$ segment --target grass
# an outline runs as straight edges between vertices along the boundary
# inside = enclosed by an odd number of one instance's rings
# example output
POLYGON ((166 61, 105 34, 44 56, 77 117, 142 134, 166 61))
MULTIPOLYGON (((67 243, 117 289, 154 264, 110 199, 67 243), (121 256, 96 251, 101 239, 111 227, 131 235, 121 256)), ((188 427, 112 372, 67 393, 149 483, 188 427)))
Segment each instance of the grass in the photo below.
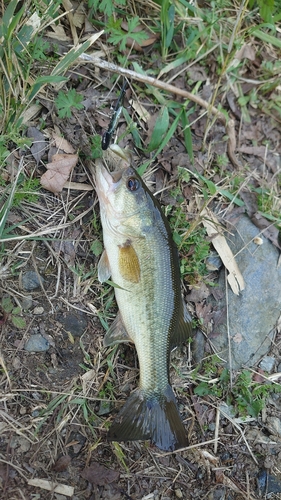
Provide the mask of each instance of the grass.
MULTIPOLYGON (((126 476, 134 472, 135 463, 125 446, 104 444, 105 429, 110 425, 110 414, 117 389, 123 379, 133 386, 137 371, 135 358, 129 348, 102 349, 102 331, 108 328, 117 312, 111 284, 99 285, 97 281, 97 263, 103 249, 98 210, 90 193, 79 189, 79 185, 91 184, 90 163, 103 155, 100 136, 106 130, 123 82, 118 74, 78 60, 81 53, 99 51, 99 56, 106 61, 113 61, 120 67, 133 70, 144 77, 151 76, 217 106, 227 123, 234 117, 237 144, 253 148, 250 154, 236 152, 243 164, 239 170, 231 165, 228 147, 231 139, 225 126, 209 108, 203 109, 197 102, 151 84, 131 79, 117 133, 117 143, 131 150, 136 166, 148 183, 153 180, 179 249, 181 274, 185 291, 199 288, 204 283, 213 283, 214 277, 205 264, 212 245, 202 225, 201 209, 215 202, 226 210, 231 206, 246 207, 240 190, 245 190, 254 195, 258 210, 280 230, 280 169, 274 161, 279 149, 271 129, 281 121, 280 76, 280 2, 233 2, 221 0, 199 7, 184 0, 155 2, 103 1, 89 0, 86 6, 87 22, 78 8, 69 14, 61 1, 25 2, 25 6, 14 0, 2 3, 0 62, 0 200, 1 290, 8 290, 1 303, 5 321, 2 334, 5 361, 1 362, 3 390, 9 376, 16 391, 19 372, 29 386, 11 396, 10 412, 19 404, 25 425, 45 442, 51 440, 56 450, 65 450, 67 431, 80 427, 89 440, 89 456, 105 446, 108 463, 114 456, 126 476), (50 385, 57 383, 55 370, 68 360, 55 350, 39 359, 34 371, 27 354, 18 346, 18 337, 32 332, 33 324, 40 328, 40 318, 36 318, 31 310, 21 315, 21 304, 26 292, 20 289, 17 281, 21 272, 36 265, 44 275, 47 285, 32 297, 46 308, 42 321, 53 318, 48 309, 79 310, 88 315, 90 334, 80 341, 71 334, 63 340, 55 323, 49 333, 68 354, 77 348, 82 355, 76 372, 67 372, 70 378, 55 391, 50 385), (68 140, 79 155, 79 163, 69 180, 76 184, 55 195, 40 188, 40 178, 49 160, 48 152, 54 145, 53 132, 68 140), (31 140, 26 137, 26 129, 31 125, 37 127, 45 136, 48 143, 45 154, 37 164, 30 151, 31 140), (97 31, 104 29, 103 38, 91 38, 82 25, 97 31), (264 146, 264 157, 256 156, 258 167, 253 159, 255 148, 264 146)), ((223 399, 234 408, 235 416, 258 416, 265 406, 268 396, 279 389, 268 382, 256 382, 253 373, 243 369, 229 391, 229 375, 216 359, 210 358, 194 373, 195 395, 216 405, 223 399)), ((181 379, 183 404, 189 404, 185 386, 181 379)))
POLYGON ((229 408, 233 417, 245 419, 247 416, 258 418, 266 406, 270 396, 275 393, 280 393, 281 389, 280 384, 272 383, 266 376, 262 377, 258 377, 256 373, 245 369, 238 373, 236 378, 231 388, 229 370, 223 367, 219 358, 215 354, 207 359, 191 373, 192 378, 198 383, 193 392, 202 397, 213 397, 217 399, 225 401, 229 408), (260 378, 260 382, 256 380, 260 378))

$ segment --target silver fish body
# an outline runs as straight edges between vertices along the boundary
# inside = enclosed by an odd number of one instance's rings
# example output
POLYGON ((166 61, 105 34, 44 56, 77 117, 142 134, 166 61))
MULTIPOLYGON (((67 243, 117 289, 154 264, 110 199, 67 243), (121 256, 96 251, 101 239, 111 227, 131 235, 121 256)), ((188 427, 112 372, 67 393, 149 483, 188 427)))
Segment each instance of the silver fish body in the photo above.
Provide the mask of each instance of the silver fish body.
POLYGON ((99 263, 98 273, 101 283, 110 277, 116 285, 115 294, 119 310, 118 315, 105 336, 105 345, 112 345, 119 342, 130 341, 134 342, 138 355, 140 370, 139 388, 131 394, 109 431, 109 439, 118 441, 129 440, 149 439, 160 448, 164 450, 173 450, 187 445, 186 433, 177 409, 175 397, 169 382, 169 360, 171 348, 188 338, 191 333, 191 319, 182 301, 180 285, 180 276, 177 251, 168 223, 157 201, 134 169, 130 167, 115 173, 109 173, 101 164, 96 170, 96 188, 99 199, 105 251, 99 263))

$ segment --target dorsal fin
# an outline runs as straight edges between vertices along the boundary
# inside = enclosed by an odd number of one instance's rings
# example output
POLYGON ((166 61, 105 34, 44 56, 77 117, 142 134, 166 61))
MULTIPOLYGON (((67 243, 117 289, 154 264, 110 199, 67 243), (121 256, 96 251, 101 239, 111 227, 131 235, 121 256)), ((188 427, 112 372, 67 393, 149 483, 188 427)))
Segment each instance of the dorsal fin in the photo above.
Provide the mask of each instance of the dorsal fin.
POLYGON ((187 309, 186 305, 182 298, 181 303, 179 310, 179 320, 177 329, 172 333, 171 338, 171 350, 177 346, 187 341, 192 335, 192 319, 190 314, 187 309))

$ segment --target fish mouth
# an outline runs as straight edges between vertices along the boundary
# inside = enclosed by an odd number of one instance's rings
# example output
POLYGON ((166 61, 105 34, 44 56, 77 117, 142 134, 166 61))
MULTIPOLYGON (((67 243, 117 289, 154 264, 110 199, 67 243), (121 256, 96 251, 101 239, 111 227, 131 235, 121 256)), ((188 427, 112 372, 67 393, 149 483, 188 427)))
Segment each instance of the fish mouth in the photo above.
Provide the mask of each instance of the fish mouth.
POLYGON ((97 168, 96 183, 99 194, 103 194, 102 193, 106 196, 115 189, 117 185, 120 181, 122 177, 122 170, 111 172, 108 171, 104 166, 100 165, 97 168))
POLYGON ((104 213, 106 216, 107 224, 111 225, 111 221, 115 219, 120 219, 122 216, 122 214, 118 212, 118 208, 114 204, 114 193, 118 186, 122 180, 123 170, 113 171, 115 172, 110 172, 99 162, 96 166, 96 191, 99 199, 101 214, 104 213))

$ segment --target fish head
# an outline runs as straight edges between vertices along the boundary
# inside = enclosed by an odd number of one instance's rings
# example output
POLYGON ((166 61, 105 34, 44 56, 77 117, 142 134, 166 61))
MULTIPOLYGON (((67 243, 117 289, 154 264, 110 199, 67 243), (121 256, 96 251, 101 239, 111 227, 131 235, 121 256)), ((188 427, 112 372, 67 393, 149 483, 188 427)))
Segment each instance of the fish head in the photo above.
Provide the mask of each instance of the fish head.
POLYGON ((103 226, 110 226, 112 230, 131 236, 140 236, 144 228, 152 227, 159 210, 156 201, 134 168, 130 166, 124 169, 113 172, 109 172, 104 166, 98 165, 96 171, 96 190, 98 195, 103 226))

